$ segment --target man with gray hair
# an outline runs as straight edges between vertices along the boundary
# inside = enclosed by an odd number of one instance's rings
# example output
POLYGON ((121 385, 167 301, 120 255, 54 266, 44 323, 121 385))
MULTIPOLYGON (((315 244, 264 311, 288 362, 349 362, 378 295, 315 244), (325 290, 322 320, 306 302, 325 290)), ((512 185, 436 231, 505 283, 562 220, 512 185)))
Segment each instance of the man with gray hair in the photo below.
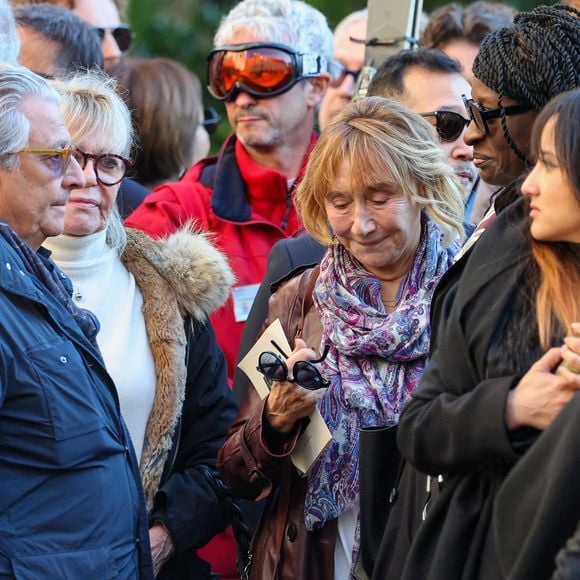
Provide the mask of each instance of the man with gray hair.
POLYGON ((11 8, 6 0, 0 0, 0 63, 16 65, 19 49, 19 43, 15 28, 15 24, 11 8))
POLYGON ((264 274, 269 250, 277 240, 291 236, 301 227, 293 203, 293 193, 316 137, 313 130, 316 109, 323 97, 329 81, 328 66, 332 56, 332 35, 323 14, 300 0, 243 0, 222 21, 214 39, 215 48, 209 55, 208 73, 210 93, 224 102, 233 133, 225 142, 217 158, 204 159, 188 171, 180 182, 159 186, 127 220, 127 225, 143 230, 153 236, 164 236, 190 219, 205 230, 214 233, 217 244, 229 257, 237 279, 230 302, 212 320, 219 344, 225 352, 231 378, 239 341, 256 289, 264 274))
POLYGON ((94 315, 74 305, 64 278, 40 246, 46 238, 63 232, 65 206, 72 188, 84 187, 85 181, 60 110, 58 94, 43 79, 24 68, 0 64, 0 306, 0 578, 125 578, 135 580, 153 578, 145 513, 136 458, 120 413, 115 386, 107 373, 95 341, 98 325, 94 315))
MULTIPOLYGON (((142 230, 155 237, 166 235, 188 221, 213 235, 217 246, 228 256, 237 280, 227 304, 210 318, 218 341, 226 356, 230 381, 233 377, 237 352, 244 325, 256 292, 265 273, 268 253, 276 241, 294 235, 300 228, 300 222, 293 204, 293 193, 305 167, 308 156, 316 140, 314 129, 316 111, 328 86, 333 38, 325 18, 319 11, 300 0, 244 0, 235 6, 223 19, 214 38, 214 48, 209 57, 208 68, 209 89, 213 96, 224 102, 233 133, 228 137, 217 157, 203 160, 192 167, 179 182, 165 184, 154 190, 126 221, 127 226, 142 230)), ((235 547, 232 538, 198 554, 212 563, 212 570, 225 579, 235 577, 235 547)))
POLYGON ((62 7, 43 3, 17 6, 13 9, 21 45, 18 59, 20 64, 45 77, 60 77, 81 70, 102 69, 104 64, 98 33, 92 27, 71 11, 62 7))

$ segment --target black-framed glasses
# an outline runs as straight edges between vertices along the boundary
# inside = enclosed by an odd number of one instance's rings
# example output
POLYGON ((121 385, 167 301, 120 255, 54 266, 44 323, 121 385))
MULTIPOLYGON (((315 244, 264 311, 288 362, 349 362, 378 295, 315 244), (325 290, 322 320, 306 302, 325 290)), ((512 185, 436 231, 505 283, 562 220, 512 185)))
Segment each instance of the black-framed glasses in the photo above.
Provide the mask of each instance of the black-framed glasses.
POLYGON ((362 69, 355 70, 349 69, 341 63, 337 61, 333 61, 330 67, 330 74, 329 87, 337 88, 341 86, 347 76, 351 76, 356 84, 359 75, 362 69))
POLYGON ((499 107, 495 109, 487 109, 472 99, 468 99, 464 94, 462 96, 465 107, 468 112, 471 121, 473 121, 480 134, 484 136, 489 134, 489 127, 487 121, 501 117, 502 113, 506 116, 511 116, 524 113, 534 108, 530 105, 526 105, 522 104, 503 107, 499 107))
POLYGON ((55 175, 64 176, 70 164, 71 158, 76 154, 76 148, 72 146, 64 148, 25 148, 15 152, 12 154, 27 154, 45 156, 48 161, 54 163, 55 175))
POLYGON ((285 44, 256 42, 252 43, 225 45, 218 47, 211 51, 208 57, 208 90, 216 99, 224 101, 235 99, 240 90, 257 98, 268 98, 285 93, 302 79, 315 77, 327 71, 327 63, 325 58, 309 53, 299 53, 285 44))
POLYGON ((323 377, 319 371, 314 365, 323 361, 328 354, 330 346, 326 344, 322 356, 318 359, 310 361, 296 361, 293 368, 293 378, 288 378, 288 368, 285 361, 288 357, 276 342, 272 340, 272 344, 284 358, 273 352, 269 351, 262 352, 259 357, 257 370, 271 381, 284 381, 293 382, 306 389, 311 390, 316 390, 330 386, 330 382, 323 377))
POLYGON ((127 24, 122 24, 112 27, 108 27, 96 26, 94 27, 101 41, 105 38, 105 34, 110 33, 115 40, 120 51, 124 53, 128 51, 131 47, 134 34, 127 24))
POLYGON ((438 110, 419 114, 423 117, 435 117, 435 127, 440 140, 446 142, 452 142, 456 140, 460 137, 466 126, 470 123, 470 119, 464 118, 461 114, 454 111, 444 110, 438 110))
POLYGON ((83 170, 84 170, 89 160, 93 160, 95 175, 98 182, 106 186, 111 186, 120 183, 125 176, 127 172, 132 166, 131 161, 119 155, 115 154, 107 153, 99 155, 89 153, 76 149, 73 155, 83 170))
POLYGON ((221 121, 221 117, 214 107, 205 107, 204 110, 204 118, 202 124, 207 132, 210 135, 216 132, 218 126, 221 121))

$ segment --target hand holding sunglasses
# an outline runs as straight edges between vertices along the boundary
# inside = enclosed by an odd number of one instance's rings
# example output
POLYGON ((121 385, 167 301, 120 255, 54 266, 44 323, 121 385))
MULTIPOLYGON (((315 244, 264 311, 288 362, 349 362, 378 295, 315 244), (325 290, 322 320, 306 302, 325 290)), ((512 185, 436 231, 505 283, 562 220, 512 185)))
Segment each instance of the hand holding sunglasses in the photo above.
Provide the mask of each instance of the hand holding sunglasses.
MULTIPOLYGON (((323 355, 320 359, 308 361, 304 360, 296 360, 292 366, 293 378, 288 378, 288 366, 286 362, 289 358, 274 340, 270 342, 278 353, 267 351, 260 355, 258 370, 263 374, 272 388, 270 394, 267 398, 264 413, 268 423, 275 431, 287 434, 293 431, 295 425, 310 416, 323 392, 319 390, 329 384, 314 365, 324 359, 328 355, 329 347, 325 347, 323 355), (302 388, 298 388, 291 383, 296 383, 302 388)), ((306 344, 301 339, 297 339, 292 359, 299 357, 302 349, 307 349, 306 344)))
POLYGON ((281 356, 273 352, 269 351, 263 352, 259 357, 257 370, 271 381, 284 381, 295 383, 308 390, 316 390, 330 386, 329 382, 321 375, 315 364, 322 362, 328 354, 329 350, 329 345, 325 346, 322 356, 318 359, 309 361, 305 360, 299 360, 294 363, 292 371, 294 377, 289 377, 288 367, 285 361, 289 358, 275 341, 271 340, 272 344, 281 356))

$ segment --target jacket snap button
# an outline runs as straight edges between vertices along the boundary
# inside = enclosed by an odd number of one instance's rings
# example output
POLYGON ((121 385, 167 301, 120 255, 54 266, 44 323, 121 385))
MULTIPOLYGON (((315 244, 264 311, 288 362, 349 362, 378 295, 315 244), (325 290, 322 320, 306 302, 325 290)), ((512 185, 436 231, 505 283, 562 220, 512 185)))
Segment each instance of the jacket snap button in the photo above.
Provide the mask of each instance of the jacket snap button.
POLYGON ((11 264, 12 263, 7 262, 5 265, 6 269, 10 271, 12 267, 11 264))
POLYGON ((294 542, 296 540, 297 536, 297 529, 295 525, 294 524, 290 524, 287 529, 287 537, 290 542, 294 542))
POLYGON ((64 364, 67 363, 67 358, 65 356, 61 356, 60 358, 60 362, 64 364))

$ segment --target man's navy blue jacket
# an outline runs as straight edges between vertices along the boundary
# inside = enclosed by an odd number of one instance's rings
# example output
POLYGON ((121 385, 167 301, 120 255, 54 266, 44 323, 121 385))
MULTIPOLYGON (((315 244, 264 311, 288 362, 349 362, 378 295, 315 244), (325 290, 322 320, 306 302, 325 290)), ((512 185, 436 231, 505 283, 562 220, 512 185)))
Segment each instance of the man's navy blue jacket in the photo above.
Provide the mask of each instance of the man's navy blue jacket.
POLYGON ((127 430, 121 418, 115 387, 106 371, 99 353, 84 336, 74 319, 32 274, 28 273, 19 257, 5 241, 0 239, 0 578, 119 579, 148 579, 153 577, 150 557, 147 525, 137 464, 127 430))

